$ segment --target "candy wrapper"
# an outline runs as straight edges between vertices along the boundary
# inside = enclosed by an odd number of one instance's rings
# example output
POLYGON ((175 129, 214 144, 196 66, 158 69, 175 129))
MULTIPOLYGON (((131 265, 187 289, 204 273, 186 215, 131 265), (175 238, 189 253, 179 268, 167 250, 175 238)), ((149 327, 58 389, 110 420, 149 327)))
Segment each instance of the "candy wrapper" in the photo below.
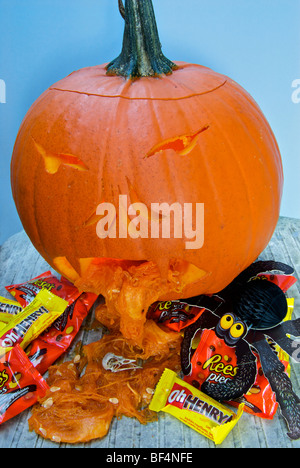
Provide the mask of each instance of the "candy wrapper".
POLYGON ((222 301, 217 297, 202 296, 201 301, 196 304, 198 305, 193 305, 187 302, 181 301, 161 301, 153 303, 149 308, 147 312, 147 319, 153 320, 157 323, 173 331, 179 332, 194 323, 199 317, 205 309, 216 310, 222 301))
POLYGON ((51 271, 48 271, 24 283, 6 286, 6 289, 22 307, 26 307, 43 288, 51 292, 57 296, 65 300, 70 304, 77 298, 80 296, 80 292, 73 284, 63 277, 59 280, 56 276, 51 273, 51 271))
POLYGON ((202 309, 195 307, 190 307, 190 305, 184 302, 176 301, 167 301, 163 302, 157 302, 151 305, 147 313, 147 319, 151 319, 173 331, 179 331, 183 329, 196 321, 202 309))
POLYGON ((49 271, 48 271, 24 283, 6 286, 7 292, 8 290, 23 308, 29 305, 41 290, 48 290, 54 295, 67 301, 68 305, 63 314, 58 317, 51 326, 33 340, 26 350, 26 352, 34 366, 38 369, 41 374, 45 373, 49 367, 59 357, 66 351, 74 339, 87 315, 98 296, 92 293, 82 293, 71 283, 62 276, 60 280, 49 271))
POLYGON ((0 424, 10 419, 31 406, 36 403, 38 399, 44 397, 49 387, 37 370, 33 366, 20 346, 17 344, 0 357, 0 424))
POLYGON ((10 300, 3 297, 0 297, 0 332, 2 331, 11 320, 13 316, 17 314, 23 310, 21 306, 15 301, 10 300))
POLYGON ((215 444, 221 444, 239 420, 243 412, 243 405, 240 405, 237 414, 182 380, 177 375, 177 374, 169 369, 165 369, 156 387, 155 392, 149 407, 153 411, 163 411, 172 415, 201 434, 215 442, 215 444))
POLYGON ((84 320, 97 297, 94 293, 80 293, 76 287, 62 277, 60 281, 49 271, 23 284, 9 286, 5 288, 18 300, 15 301, 0 297, 0 423, 6 421, 32 405, 45 395, 49 387, 41 376, 55 360, 65 352, 78 332, 84 320), (22 350, 26 348, 26 353, 22 350))
POLYGON ((6 327, 1 330, 0 335, 0 355, 4 353, 6 348, 12 347, 18 344, 24 349, 32 341, 54 322, 60 315, 62 315, 68 305, 68 302, 56 296, 46 289, 42 289, 35 297, 32 302, 10 320, 6 327))
POLYGON ((51 327, 46 330, 32 342, 26 350, 26 352, 34 366, 38 369, 41 374, 44 374, 47 370, 68 348, 77 334, 83 322, 97 298, 96 294, 90 293, 84 293, 67 307, 64 313, 53 323, 51 327))
POLYGON ((0 320, 2 320, 2 314, 4 318, 5 317, 15 315, 22 311, 22 307, 20 305, 17 301, 12 300, 2 297, 0 297, 0 320))

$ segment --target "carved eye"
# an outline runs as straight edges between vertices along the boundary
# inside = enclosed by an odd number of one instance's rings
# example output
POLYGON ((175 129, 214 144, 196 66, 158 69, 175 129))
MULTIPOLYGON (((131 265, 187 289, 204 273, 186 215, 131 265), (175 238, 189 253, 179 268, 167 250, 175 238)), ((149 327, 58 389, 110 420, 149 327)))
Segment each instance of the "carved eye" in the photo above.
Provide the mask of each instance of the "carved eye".
POLYGON ((221 318, 220 325, 223 330, 229 330, 232 326, 234 322, 234 318, 233 315, 229 314, 226 314, 221 318))
POLYGON ((181 155, 186 155, 191 152, 196 145, 198 137, 202 132, 206 131, 209 127, 209 125, 206 125, 201 128, 196 133, 185 135, 178 136, 170 139, 165 140, 151 148, 151 150, 146 154, 145 158, 148 158, 156 154, 166 150, 171 149, 181 155))
POLYGON ((38 143, 32 138, 36 149, 42 157, 44 161, 46 173, 47 172, 50 174, 54 174, 58 172, 59 168, 63 165, 68 166, 81 171, 86 171, 89 169, 80 158, 72 154, 66 153, 54 153, 47 151, 42 145, 38 143))

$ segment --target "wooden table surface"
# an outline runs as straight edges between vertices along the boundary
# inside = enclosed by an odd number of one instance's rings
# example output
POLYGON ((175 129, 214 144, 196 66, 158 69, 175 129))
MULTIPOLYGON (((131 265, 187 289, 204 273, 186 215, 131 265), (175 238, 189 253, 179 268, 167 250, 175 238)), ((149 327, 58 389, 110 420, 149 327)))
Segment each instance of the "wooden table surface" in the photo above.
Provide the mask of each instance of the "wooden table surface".
MULTIPOLYGON (((107 448, 187 448, 214 448, 215 444, 167 414, 160 413, 157 421, 144 426, 136 420, 128 418, 114 419, 109 432, 105 438, 88 443, 75 445, 78 447, 107 448)), ((219 448, 300 448, 300 441, 291 441, 286 434, 287 428, 279 410, 272 421, 262 419, 245 413, 236 426, 219 448)), ((24 282, 50 269, 48 265, 33 247, 26 234, 22 231, 8 239, 0 248, 0 295, 9 297, 4 285, 24 282)), ((259 258, 264 260, 271 259, 287 263, 295 268, 295 276, 300 279, 300 219, 280 218, 275 232, 268 246, 259 258)), ((58 444, 45 440, 28 430, 28 418, 30 414, 30 409, 8 421, 0 426, 0 448, 7 448, 63 448, 72 446, 65 444, 58 444)), ((77 341, 81 340, 85 343, 96 341, 101 338, 101 329, 88 330, 89 326, 94 317, 90 314, 72 346, 67 353, 66 360, 74 356, 74 348, 77 341)), ((291 360, 291 378, 294 390, 300 397, 300 365, 291 360)), ((294 318, 300 318, 300 280, 288 292, 288 297, 295 297, 295 305, 294 318)))

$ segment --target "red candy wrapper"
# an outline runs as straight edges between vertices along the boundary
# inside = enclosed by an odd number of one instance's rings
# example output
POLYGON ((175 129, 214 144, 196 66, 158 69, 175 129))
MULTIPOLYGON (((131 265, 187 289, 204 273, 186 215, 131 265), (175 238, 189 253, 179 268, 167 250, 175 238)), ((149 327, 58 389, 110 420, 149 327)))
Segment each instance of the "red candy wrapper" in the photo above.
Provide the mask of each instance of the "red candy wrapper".
POLYGON ((67 300, 70 304, 81 295, 80 291, 69 281, 62 276, 60 281, 56 276, 51 273, 51 271, 48 271, 24 283, 6 286, 6 289, 22 307, 26 307, 35 297, 41 289, 46 289, 61 298, 67 300))
POLYGON ((19 345, 16 345, 0 357, 0 424, 12 418, 37 402, 38 399, 44 397, 49 387, 38 371, 34 367, 24 352, 19 345))
POLYGON ((156 302, 151 305, 148 310, 147 315, 147 319, 153 320, 159 324, 164 326, 170 330, 178 332, 187 327, 196 321, 201 314, 205 309, 204 307, 192 306, 187 303, 178 301, 165 301, 163 302, 156 302))
POLYGON ((51 365, 68 349, 78 332, 84 319, 85 319, 98 296, 92 293, 84 293, 72 303, 69 305, 63 314, 44 332, 40 336, 34 340, 26 350, 27 355, 32 363, 41 374, 44 374, 51 365))

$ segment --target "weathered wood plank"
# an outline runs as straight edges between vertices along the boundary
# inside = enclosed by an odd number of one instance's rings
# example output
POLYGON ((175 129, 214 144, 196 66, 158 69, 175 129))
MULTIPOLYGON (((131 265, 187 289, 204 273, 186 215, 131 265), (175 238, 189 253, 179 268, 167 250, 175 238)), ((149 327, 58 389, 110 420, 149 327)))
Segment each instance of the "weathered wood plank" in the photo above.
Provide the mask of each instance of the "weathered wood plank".
MULTIPOLYGON (((146 426, 141 425, 135 420, 129 418, 115 419, 112 424, 108 435, 103 439, 84 444, 79 444, 75 447, 110 448, 211 448, 216 446, 211 442, 167 414, 160 414, 158 421, 151 423, 146 426)), ((24 232, 20 232, 9 239, 0 248, 0 295, 10 297, 5 289, 5 285, 22 282, 34 277, 50 269, 48 264, 39 255, 24 232)), ((286 436, 287 428, 278 411, 273 421, 263 420, 245 413, 238 424, 219 448, 271 448, 275 447, 294 448, 300 448, 300 441, 292 441, 286 436)), ((295 269, 295 275, 300 279, 300 220, 285 218, 280 218, 275 232, 269 244, 259 259, 275 259, 293 265, 295 269)), ((29 448, 33 447, 66 448, 71 446, 66 444, 57 444, 47 441, 28 431, 28 418, 31 411, 27 411, 0 426, 0 448, 29 448)), ((101 338, 101 329, 86 330, 91 322, 93 317, 89 317, 82 328, 75 342, 68 352, 68 356, 73 356, 76 343, 81 340, 85 343, 94 341, 101 338)), ((289 290, 288 295, 295 298, 295 318, 300 317, 300 280, 289 290)), ((300 396, 300 365, 291 361, 293 387, 300 396)))

